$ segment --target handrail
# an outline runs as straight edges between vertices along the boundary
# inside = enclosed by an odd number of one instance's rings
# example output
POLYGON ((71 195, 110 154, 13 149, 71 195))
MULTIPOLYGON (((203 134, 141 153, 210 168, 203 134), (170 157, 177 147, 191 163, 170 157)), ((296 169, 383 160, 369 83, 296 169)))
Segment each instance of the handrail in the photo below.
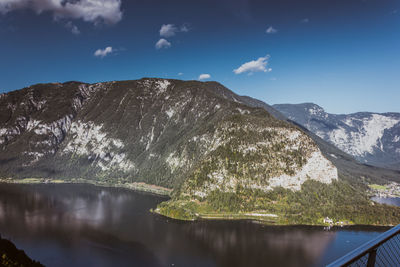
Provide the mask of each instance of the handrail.
POLYGON ((374 239, 364 244, 345 255, 328 265, 326 267, 336 267, 347 266, 368 254, 370 254, 368 260, 368 266, 374 266, 377 248, 393 237, 400 233, 400 224, 383 233, 374 239))

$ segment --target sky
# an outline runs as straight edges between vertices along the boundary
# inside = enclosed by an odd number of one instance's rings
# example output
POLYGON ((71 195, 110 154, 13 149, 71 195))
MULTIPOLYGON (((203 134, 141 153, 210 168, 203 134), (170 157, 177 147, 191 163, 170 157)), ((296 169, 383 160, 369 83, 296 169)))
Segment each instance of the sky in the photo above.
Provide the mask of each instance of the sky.
POLYGON ((261 99, 269 104, 314 102, 330 113, 351 113, 363 111, 380 112, 400 112, 400 1, 396 0, 212 0, 142 0, 0 0, 0 93, 18 89, 37 83, 79 81, 92 83, 104 81, 139 79, 143 77, 156 77, 189 80, 218 81, 236 93, 261 99))

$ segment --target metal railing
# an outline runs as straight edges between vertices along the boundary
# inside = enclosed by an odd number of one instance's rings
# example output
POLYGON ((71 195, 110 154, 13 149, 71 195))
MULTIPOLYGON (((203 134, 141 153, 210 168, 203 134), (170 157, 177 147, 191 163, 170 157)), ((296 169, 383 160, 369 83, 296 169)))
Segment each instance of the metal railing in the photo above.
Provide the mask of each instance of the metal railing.
POLYGON ((400 266, 400 225, 398 225, 385 232, 374 239, 368 242, 335 261, 326 267, 352 266, 365 266, 369 267, 376 266, 400 266))

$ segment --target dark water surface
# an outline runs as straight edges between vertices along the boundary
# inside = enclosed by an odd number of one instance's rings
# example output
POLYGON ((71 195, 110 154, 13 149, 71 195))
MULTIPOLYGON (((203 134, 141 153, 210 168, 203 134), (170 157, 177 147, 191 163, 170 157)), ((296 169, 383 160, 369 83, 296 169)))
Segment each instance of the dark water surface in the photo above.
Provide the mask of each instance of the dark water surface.
POLYGON ((323 227, 289 226, 266 226, 249 221, 214 221, 182 222, 169 219, 148 212, 166 198, 121 189, 96 187, 89 185, 24 185, 0 184, 0 232, 3 237, 10 239, 31 257, 48 266, 224 266, 320 266, 328 263, 376 236, 389 228, 369 227, 357 227, 341 228, 325 231, 323 227))

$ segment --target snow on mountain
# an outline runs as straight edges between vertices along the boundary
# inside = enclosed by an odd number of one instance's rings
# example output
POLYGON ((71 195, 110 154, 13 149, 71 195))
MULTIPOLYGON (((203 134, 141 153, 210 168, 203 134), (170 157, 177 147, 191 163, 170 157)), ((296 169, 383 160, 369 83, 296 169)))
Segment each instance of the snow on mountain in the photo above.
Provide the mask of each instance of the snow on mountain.
POLYGON ((378 114, 371 114, 371 116, 362 119, 346 118, 343 122, 353 128, 349 131, 342 127, 336 129, 329 133, 329 141, 337 145, 339 148, 348 153, 355 156, 361 156, 374 153, 374 149, 378 149, 384 151, 382 140, 385 130, 389 130, 398 123, 400 122, 400 119, 398 119, 378 114))
POLYGON ((302 104, 284 104, 272 106, 290 119, 303 126, 325 140, 333 144, 343 151, 353 156, 359 161, 373 165, 392 168, 396 169, 400 169, 400 113, 386 113, 382 114, 366 112, 343 115, 330 114, 325 112, 323 108, 311 103, 306 103, 302 104))

